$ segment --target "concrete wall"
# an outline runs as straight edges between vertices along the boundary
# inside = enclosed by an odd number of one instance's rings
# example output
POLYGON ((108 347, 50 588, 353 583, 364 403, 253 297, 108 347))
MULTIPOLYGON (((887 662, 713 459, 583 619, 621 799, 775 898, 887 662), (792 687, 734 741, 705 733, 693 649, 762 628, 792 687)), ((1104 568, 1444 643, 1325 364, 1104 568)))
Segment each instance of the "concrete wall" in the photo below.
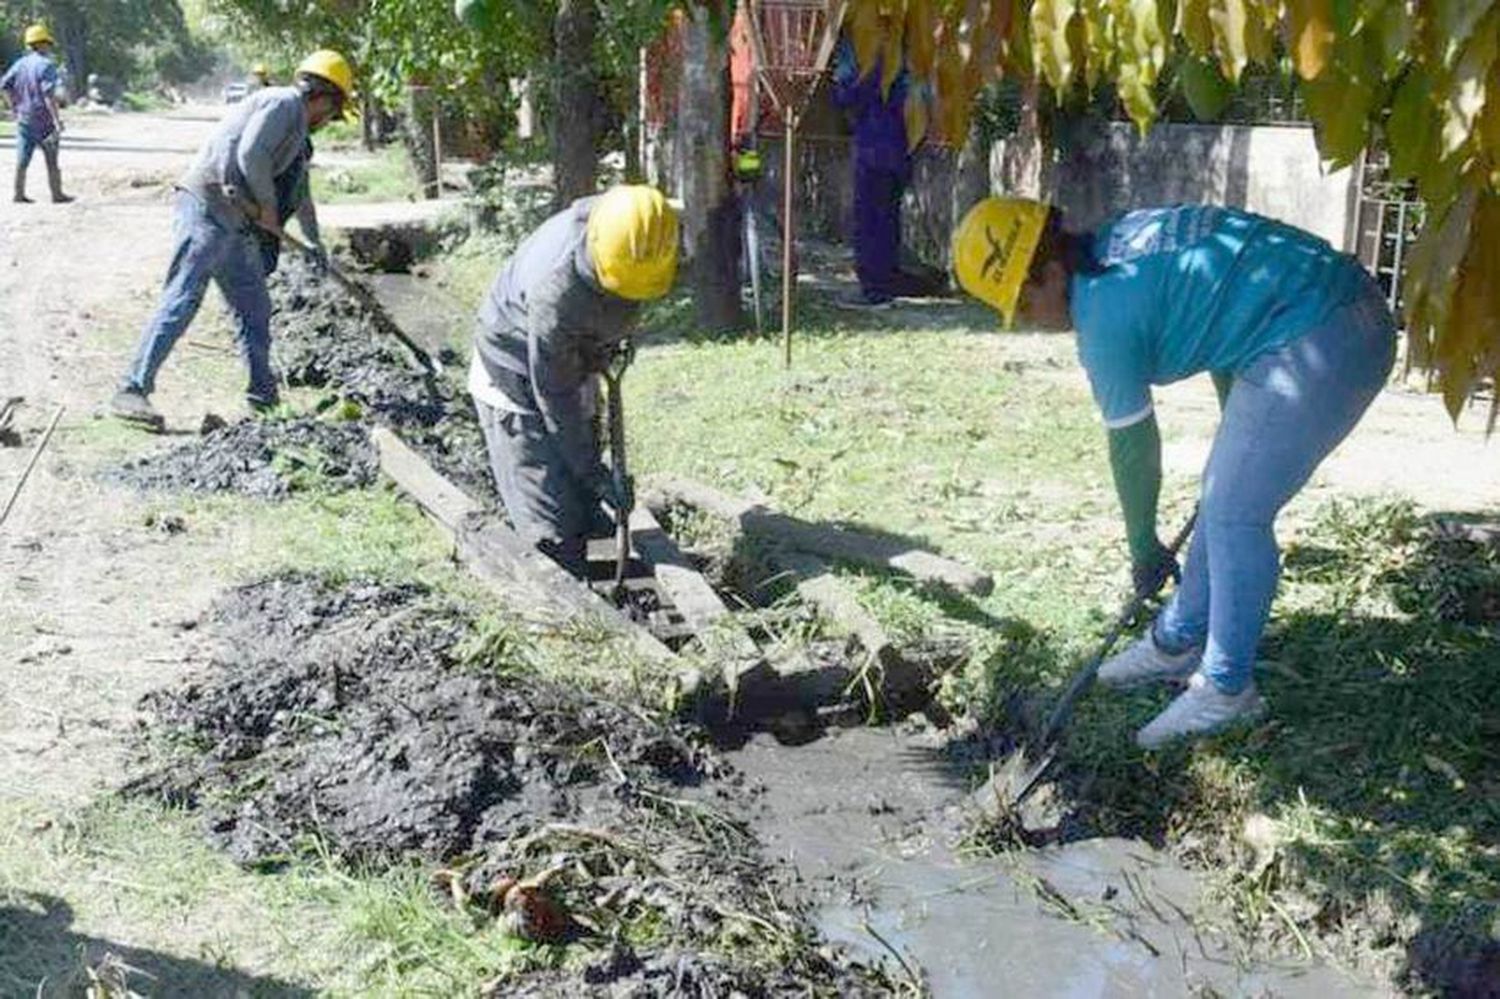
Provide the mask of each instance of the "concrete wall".
POLYGON ((1279 219, 1318 234, 1340 249, 1350 249, 1355 186, 1354 170, 1324 173, 1310 128, 1283 126, 1158 125, 1143 140, 1131 124, 1108 123, 1062 137, 1063 150, 1054 172, 1056 200, 1068 210, 1071 228, 1089 228, 1124 210, 1174 203, 1216 203, 1242 208, 1279 219))

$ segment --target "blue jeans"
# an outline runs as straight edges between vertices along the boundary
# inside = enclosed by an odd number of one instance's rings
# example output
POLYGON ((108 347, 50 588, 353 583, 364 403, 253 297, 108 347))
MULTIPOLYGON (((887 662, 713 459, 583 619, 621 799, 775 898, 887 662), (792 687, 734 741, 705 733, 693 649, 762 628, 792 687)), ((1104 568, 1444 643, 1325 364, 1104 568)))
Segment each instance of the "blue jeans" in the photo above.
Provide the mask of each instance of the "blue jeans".
POLYGON ((1324 458, 1348 435, 1385 383, 1393 364, 1396 343, 1393 321, 1372 281, 1360 299, 1337 310, 1323 325, 1255 359, 1237 372, 1203 477, 1199 519, 1180 586, 1155 623, 1154 633, 1160 646, 1172 652, 1205 642, 1202 669, 1224 693, 1239 693, 1251 683, 1256 651, 1276 590, 1280 566, 1273 526, 1279 510, 1298 492, 1324 458))
POLYGON ((232 231, 213 218, 201 200, 184 191, 178 191, 174 200, 174 252, 156 311, 146 325, 123 385, 147 395, 154 391, 156 374, 174 345, 195 318, 210 280, 218 285, 234 317, 236 341, 249 373, 247 399, 254 405, 270 405, 278 399, 277 384, 270 362, 270 317, 272 308, 257 241, 247 232, 232 231))
POLYGON ((54 199, 62 195, 59 160, 60 148, 59 137, 54 128, 44 131, 36 130, 18 121, 16 129, 17 166, 15 180, 15 195, 24 194, 25 178, 35 152, 38 148, 42 150, 48 174, 49 186, 54 199))

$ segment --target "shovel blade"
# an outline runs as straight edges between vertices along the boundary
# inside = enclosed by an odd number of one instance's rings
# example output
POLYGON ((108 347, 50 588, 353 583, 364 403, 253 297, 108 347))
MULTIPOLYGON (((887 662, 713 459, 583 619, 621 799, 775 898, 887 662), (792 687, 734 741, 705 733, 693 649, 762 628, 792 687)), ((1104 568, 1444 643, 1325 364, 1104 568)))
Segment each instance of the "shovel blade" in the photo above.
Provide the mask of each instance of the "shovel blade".
POLYGON ((990 778, 970 799, 981 812, 992 819, 1005 820, 1016 817, 1028 798, 1035 790, 1056 760, 1057 750, 1055 744, 1036 750, 1021 746, 992 768, 990 778))

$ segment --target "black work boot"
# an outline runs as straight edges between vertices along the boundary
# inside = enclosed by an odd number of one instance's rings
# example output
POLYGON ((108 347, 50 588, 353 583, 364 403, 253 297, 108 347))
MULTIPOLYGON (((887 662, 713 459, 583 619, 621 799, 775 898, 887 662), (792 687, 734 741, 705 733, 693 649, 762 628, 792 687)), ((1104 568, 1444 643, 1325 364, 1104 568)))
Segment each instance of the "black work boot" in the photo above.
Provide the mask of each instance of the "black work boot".
POLYGON ((13 198, 14 202, 26 204, 32 203, 31 199, 27 197, 25 192, 26 182, 26 172, 18 166, 15 170, 14 181, 14 194, 13 198))
POLYGON ((62 191, 62 181, 60 168, 55 154, 47 158, 46 165, 52 203, 70 203, 75 199, 62 191))
POLYGON ((164 418, 152 407, 144 393, 132 387, 119 389, 112 399, 110 405, 111 414, 124 422, 156 432, 166 429, 164 418))

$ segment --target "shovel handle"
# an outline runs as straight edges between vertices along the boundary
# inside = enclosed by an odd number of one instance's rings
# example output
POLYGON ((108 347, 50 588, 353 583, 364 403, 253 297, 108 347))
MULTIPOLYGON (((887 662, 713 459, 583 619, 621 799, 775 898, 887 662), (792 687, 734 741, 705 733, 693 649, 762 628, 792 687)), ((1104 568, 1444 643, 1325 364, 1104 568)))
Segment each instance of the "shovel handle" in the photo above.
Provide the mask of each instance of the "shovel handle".
MULTIPOLYGON (((1154 599, 1160 592, 1159 588, 1154 594, 1134 593, 1123 611, 1116 619, 1094 657, 1077 673, 1051 715, 1040 739, 1041 746, 1051 746, 1068 720, 1077 701, 1092 685, 1104 661, 1124 633, 1139 616, 1149 600, 1154 599)), ((1175 558, 1184 546, 1195 528, 1199 513, 1196 506, 1193 512, 1167 548, 1168 554, 1175 558)))

